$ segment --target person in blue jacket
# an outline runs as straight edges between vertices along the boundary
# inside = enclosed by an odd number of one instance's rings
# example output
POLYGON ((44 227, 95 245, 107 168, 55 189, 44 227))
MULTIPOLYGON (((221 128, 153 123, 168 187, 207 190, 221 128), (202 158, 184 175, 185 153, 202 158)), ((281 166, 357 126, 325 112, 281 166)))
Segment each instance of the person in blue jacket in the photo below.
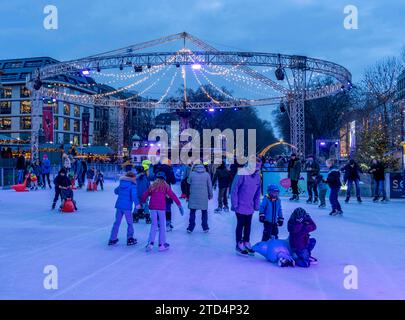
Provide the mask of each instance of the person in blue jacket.
POLYGON ((114 191, 115 194, 118 195, 115 206, 116 210, 115 221, 112 228, 111 233, 110 239, 108 245, 115 245, 119 241, 117 237, 122 218, 124 215, 127 223, 127 246, 135 245, 138 241, 132 237, 134 233, 133 224, 132 209, 134 204, 137 209, 141 208, 140 207, 137 193, 136 182, 136 175, 132 172, 127 172, 124 176, 120 178, 120 182, 118 187, 114 191))
POLYGON ((259 212, 259 221, 263 223, 264 228, 263 232, 262 241, 266 241, 271 238, 278 239, 278 234, 279 232, 278 227, 283 225, 284 218, 283 218, 281 202, 279 198, 279 189, 275 184, 270 184, 267 188, 267 193, 263 199, 260 205, 259 212))
POLYGON ((46 182, 48 182, 48 185, 51 190, 52 186, 51 188, 50 178, 51 164, 47 154, 44 154, 43 156, 42 165, 41 163, 42 175, 43 187, 45 190, 46 186, 46 182))

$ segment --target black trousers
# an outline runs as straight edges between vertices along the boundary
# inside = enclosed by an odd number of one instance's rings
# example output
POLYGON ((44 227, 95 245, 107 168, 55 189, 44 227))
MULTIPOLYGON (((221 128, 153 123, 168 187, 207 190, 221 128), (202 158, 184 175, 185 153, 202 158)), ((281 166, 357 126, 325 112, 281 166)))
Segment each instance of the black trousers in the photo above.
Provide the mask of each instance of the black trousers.
POLYGON ((55 188, 55 194, 54 198, 53 203, 56 203, 58 200, 60 196, 62 201, 61 193, 61 189, 59 188, 55 188))
POLYGON ((315 181, 310 181, 312 182, 307 182, 307 187, 309 199, 312 199, 314 193, 315 198, 318 198, 318 194, 317 185, 315 181))
POLYGON ((250 242, 251 224, 253 214, 248 215, 237 213, 236 212, 237 221, 237 225, 235 235, 236 233, 236 243, 243 242, 250 242))
POLYGON ((291 186, 293 195, 299 195, 298 188, 298 180, 291 180, 291 186))
POLYGON ((264 225, 263 235, 262 237, 262 241, 268 241, 273 235, 275 239, 278 239, 278 232, 279 234, 278 226, 276 223, 272 223, 267 221, 265 221, 263 225, 264 225))

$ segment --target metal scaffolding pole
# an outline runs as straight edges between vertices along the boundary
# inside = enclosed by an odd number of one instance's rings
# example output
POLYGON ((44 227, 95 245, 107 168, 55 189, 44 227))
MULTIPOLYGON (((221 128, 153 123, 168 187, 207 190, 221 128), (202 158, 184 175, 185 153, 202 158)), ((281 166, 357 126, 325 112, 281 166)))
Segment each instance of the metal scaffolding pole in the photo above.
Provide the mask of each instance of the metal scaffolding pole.
POLYGON ((32 163, 39 159, 39 135, 40 125, 42 110, 42 104, 40 98, 40 93, 35 90, 31 90, 31 147, 31 159, 32 163))
POLYGON ((301 56, 297 56, 294 60, 291 68, 294 79, 292 96, 291 94, 292 99, 290 102, 290 135, 291 143, 297 147, 297 152, 300 157, 305 157, 305 116, 306 72, 306 57, 301 56))
POLYGON ((118 135, 117 148, 118 162, 122 164, 123 156, 124 134, 125 118, 124 120, 125 108, 125 102, 122 102, 119 107, 118 110, 118 135))

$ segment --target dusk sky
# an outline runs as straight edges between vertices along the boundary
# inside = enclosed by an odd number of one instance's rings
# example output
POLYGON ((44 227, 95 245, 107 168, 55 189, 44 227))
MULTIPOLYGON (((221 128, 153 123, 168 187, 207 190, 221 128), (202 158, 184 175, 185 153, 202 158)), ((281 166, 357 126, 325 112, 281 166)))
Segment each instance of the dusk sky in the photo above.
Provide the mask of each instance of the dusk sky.
POLYGON ((396 0, 379 1, 375 0, 347 1, 335 0, 291 0, 275 1, 253 0, 249 1, 235 0, 148 0, 84 1, 72 0, 66 1, 19 0, 9 1, 1 0, 0 13, 0 59, 40 56, 50 56, 59 60, 73 59, 110 50, 180 32, 186 31, 204 40, 222 50, 239 50, 299 54, 329 60, 340 64, 352 71, 354 82, 359 80, 365 68, 381 58, 392 55, 398 55, 405 42, 405 27, 403 19, 404 2, 396 0), (59 25, 57 30, 47 30, 43 27, 44 7, 49 4, 57 5, 59 17, 59 25), (345 16, 343 9, 348 4, 357 6, 359 15, 357 31, 344 29, 343 23, 345 16))

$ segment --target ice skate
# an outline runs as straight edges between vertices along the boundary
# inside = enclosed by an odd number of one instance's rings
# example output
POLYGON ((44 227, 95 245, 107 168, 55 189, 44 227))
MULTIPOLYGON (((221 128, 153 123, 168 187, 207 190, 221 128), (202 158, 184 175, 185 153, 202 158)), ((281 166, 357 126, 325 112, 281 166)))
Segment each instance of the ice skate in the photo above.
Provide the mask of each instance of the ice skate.
POLYGON ((137 213, 133 213, 133 221, 134 223, 138 223, 139 221, 139 217, 137 213))
POLYGON ((112 246, 116 245, 119 241, 119 239, 114 239, 116 240, 109 240, 108 245, 108 246, 112 246))
POLYGON ((313 265, 317 265, 318 264, 318 260, 315 258, 311 256, 310 255, 309 261, 310 259, 310 264, 313 265))
POLYGON ((149 243, 148 243, 145 248, 145 249, 147 252, 151 252, 153 250, 154 244, 153 242, 149 243))
POLYGON ((251 246, 250 242, 245 242, 244 245, 245 250, 247 251, 249 255, 254 256, 255 253, 251 246))
POLYGON ((228 207, 224 207, 224 209, 223 209, 225 213, 229 212, 229 208, 228 207))
POLYGON ((306 203, 309 204, 313 203, 312 202, 312 198, 308 198, 310 199, 307 199, 306 203))
POLYGON ((333 209, 329 214, 329 215, 334 216, 337 214, 337 210, 335 209, 333 209))
POLYGON ((293 201, 296 200, 296 195, 293 195, 290 199, 289 197, 289 201, 293 201))
POLYGON ((349 203, 350 197, 346 197, 345 202, 345 203, 349 203))
POLYGON ((192 230, 188 228, 187 227, 187 231, 186 229, 187 233, 191 234, 192 232, 192 230))
POLYGON ((384 197, 381 199, 381 203, 385 203, 389 201, 386 199, 388 198, 384 197))
POLYGON ((318 203, 318 199, 316 196, 313 202, 313 204, 317 204, 318 203))
POLYGON ((167 222, 166 225, 166 232, 171 232, 172 231, 174 227, 173 226, 170 222, 167 222))
POLYGON ((322 204, 322 203, 317 207, 321 209, 322 209, 326 207, 326 204, 322 204))
POLYGON ((160 244, 159 247, 159 249, 157 250, 161 251, 165 251, 169 249, 170 245, 167 243, 163 243, 165 244, 160 244))
POLYGON ((379 197, 377 196, 375 196, 372 201, 375 202, 377 202, 379 199, 379 197))
POLYGON ((145 220, 146 224, 151 224, 152 222, 150 216, 150 214, 145 214, 145 220))
POLYGON ((362 201, 361 197, 357 197, 357 201, 358 203, 362 203, 362 201))
POLYGON ((208 229, 204 229, 203 231, 204 233, 208 233, 209 231, 209 227, 208 229))
POLYGON ((131 246, 137 244, 137 239, 132 238, 128 238, 127 241, 127 246, 131 246))
POLYGON ((343 216, 341 215, 343 215, 343 211, 341 210, 337 210, 335 215, 343 216))
POLYGON ((215 213, 220 214, 222 212, 222 208, 219 208, 219 207, 215 209, 214 212, 215 213))
POLYGON ((236 253, 242 256, 247 256, 249 255, 248 251, 245 248, 243 242, 239 242, 236 246, 236 253))

